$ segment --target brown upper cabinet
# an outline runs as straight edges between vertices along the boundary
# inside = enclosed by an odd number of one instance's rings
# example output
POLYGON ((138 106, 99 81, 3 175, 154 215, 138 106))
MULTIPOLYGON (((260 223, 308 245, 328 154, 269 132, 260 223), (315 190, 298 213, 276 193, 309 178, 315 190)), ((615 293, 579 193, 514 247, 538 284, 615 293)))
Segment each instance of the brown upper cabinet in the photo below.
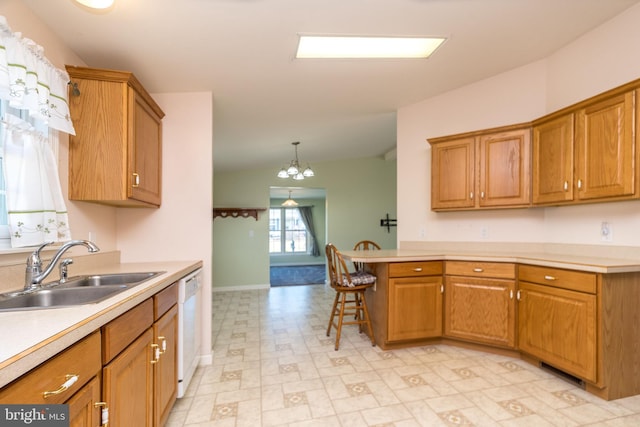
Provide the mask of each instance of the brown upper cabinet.
POLYGON ((635 100, 639 91, 622 87, 578 104, 572 107, 534 121, 533 126, 533 205, 551 205, 631 199, 639 197, 638 184, 638 153, 635 147, 634 122, 635 100))
POLYGON ((517 125, 432 139, 428 140, 432 147, 432 178, 431 209, 440 211, 516 207, 528 207, 531 201, 530 178, 531 129, 529 124, 517 125))
POLYGON ((429 139, 431 147, 431 210, 446 211, 492 208, 509 208, 617 201, 640 198, 640 151, 635 131, 640 124, 640 109, 636 105, 640 92, 640 80, 636 80, 537 119, 529 124, 516 125, 429 139))
POLYGON ((159 207, 161 203, 162 121, 164 113, 131 72, 66 66, 71 82, 69 104, 76 135, 70 136, 69 149, 69 199, 126 207, 159 207))

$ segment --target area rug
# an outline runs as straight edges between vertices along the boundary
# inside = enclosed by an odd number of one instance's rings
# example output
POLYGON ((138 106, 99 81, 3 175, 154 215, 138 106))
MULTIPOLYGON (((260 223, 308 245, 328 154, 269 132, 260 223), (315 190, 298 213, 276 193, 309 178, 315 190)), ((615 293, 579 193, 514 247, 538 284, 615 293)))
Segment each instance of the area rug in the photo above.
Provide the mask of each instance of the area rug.
POLYGON ((326 275, 326 269, 325 265, 302 265, 298 266, 270 266, 270 282, 271 286, 287 286, 298 285, 321 284, 325 283, 326 275))

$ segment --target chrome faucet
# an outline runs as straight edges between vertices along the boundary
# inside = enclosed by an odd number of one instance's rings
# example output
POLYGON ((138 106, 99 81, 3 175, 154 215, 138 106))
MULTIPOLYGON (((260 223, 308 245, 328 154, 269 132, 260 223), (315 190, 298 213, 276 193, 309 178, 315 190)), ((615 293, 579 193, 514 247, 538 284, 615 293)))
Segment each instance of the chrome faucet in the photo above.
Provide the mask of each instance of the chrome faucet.
POLYGON ((86 247, 90 253, 98 252, 99 248, 92 242, 87 240, 72 240, 63 244, 54 255, 46 269, 42 271, 42 261, 40 257, 41 250, 54 242, 48 242, 43 244, 30 255, 27 259, 27 263, 25 277, 25 285, 24 290, 32 290, 40 287, 42 282, 51 272, 62 255, 69 249, 74 246, 81 245, 86 247))

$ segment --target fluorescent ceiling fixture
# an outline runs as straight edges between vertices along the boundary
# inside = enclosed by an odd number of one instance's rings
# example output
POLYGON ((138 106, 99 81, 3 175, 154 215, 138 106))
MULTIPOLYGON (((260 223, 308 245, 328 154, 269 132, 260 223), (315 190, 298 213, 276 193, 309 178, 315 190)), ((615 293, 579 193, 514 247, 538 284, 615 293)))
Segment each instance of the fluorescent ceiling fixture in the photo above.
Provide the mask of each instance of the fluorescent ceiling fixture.
POLYGON ((94 9, 104 9, 108 8, 112 6, 115 0, 74 0, 78 3, 84 6, 94 9))
POLYGON ((385 37, 363 36, 308 36, 300 35, 296 58, 427 58, 447 39, 430 37, 385 37))

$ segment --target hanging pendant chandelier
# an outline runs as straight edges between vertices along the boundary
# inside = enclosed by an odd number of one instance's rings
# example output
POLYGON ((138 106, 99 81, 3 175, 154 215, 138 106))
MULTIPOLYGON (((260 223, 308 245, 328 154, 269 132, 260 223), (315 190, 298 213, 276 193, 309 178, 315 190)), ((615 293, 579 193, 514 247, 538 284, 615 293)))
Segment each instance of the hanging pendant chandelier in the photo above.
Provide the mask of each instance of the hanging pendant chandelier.
POLYGON ((290 162, 288 168, 283 167, 279 172, 277 176, 281 178, 288 178, 290 177, 296 180, 303 180, 306 178, 313 177, 315 174, 307 162, 307 167, 303 169, 300 165, 298 157, 298 153, 297 149, 300 142, 293 142, 292 144, 295 148, 295 159, 290 162))
POLYGON ((298 206, 298 203, 294 200, 292 199, 291 195, 292 191, 290 189, 289 191, 289 195, 288 199, 284 201, 281 205, 285 207, 294 207, 298 206))

